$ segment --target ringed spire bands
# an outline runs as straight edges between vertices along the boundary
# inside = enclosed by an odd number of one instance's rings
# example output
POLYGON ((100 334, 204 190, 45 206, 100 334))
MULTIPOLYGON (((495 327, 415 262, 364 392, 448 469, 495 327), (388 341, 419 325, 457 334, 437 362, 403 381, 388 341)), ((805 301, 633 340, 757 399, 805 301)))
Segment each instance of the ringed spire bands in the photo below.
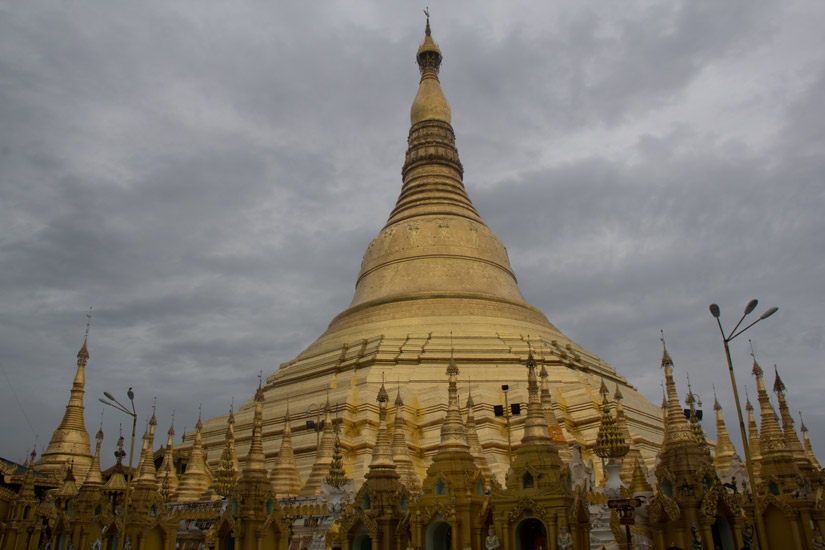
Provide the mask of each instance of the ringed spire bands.
MULTIPOLYGON (((544 313, 524 300, 504 246, 483 221, 466 191, 448 104, 438 77, 442 54, 428 28, 416 54, 421 76, 412 104, 411 123, 399 197, 384 226, 366 249, 350 306, 331 321, 328 330, 294 359, 282 363, 262 387, 268 398, 262 405, 264 418, 284 418, 286 411, 285 395, 290 395, 299 409, 313 410, 326 399, 341 405, 347 428, 340 435, 348 475, 359 481, 372 461, 377 408, 363 397, 377 394, 386 374, 404 387, 405 401, 414 415, 392 424, 409 426, 409 440, 393 445, 392 456, 409 456, 410 463, 396 472, 404 478, 422 480, 434 456, 446 446, 475 470, 474 453, 484 457, 492 475, 503 478, 510 468, 507 435, 482 427, 495 424, 490 406, 473 411, 478 424, 478 444, 465 442, 465 428, 455 403, 447 417, 443 394, 432 389, 444 383, 444 365, 450 362, 474 381, 474 398, 488 406, 497 404, 504 398, 499 389, 503 383, 512 384, 515 391, 524 391, 524 360, 532 351, 530 340, 540 349, 546 371, 547 394, 538 408, 540 417, 550 404, 550 387, 558 403, 559 447, 583 441, 586 449, 593 446, 600 416, 587 391, 601 377, 622 387, 629 431, 644 458, 651 461, 662 440, 661 410, 643 397, 607 363, 574 343, 548 321, 544 313)), ((334 439, 327 407, 327 426, 319 443, 315 430, 296 425, 288 437, 294 446, 294 467, 304 480, 299 496, 317 494, 329 470, 334 439)), ((208 420, 203 438, 215 466, 224 444, 226 416, 208 420)), ((251 435, 256 401, 252 398, 238 410, 238 441, 246 441, 251 435)), ((262 435, 266 461, 273 465, 282 441, 272 430, 262 435)), ((530 419, 530 434, 549 441, 534 422, 530 419)), ((485 485, 487 472, 482 466, 479 480, 485 485)), ((524 421, 515 422, 518 433, 524 430, 524 421)))
POLYGON ((360 339, 357 327, 388 320, 415 317, 435 317, 448 324, 446 317, 455 314, 517 319, 541 326, 546 331, 557 332, 540 310, 526 303, 520 291, 504 245, 486 225, 472 203, 463 183, 463 168, 457 151, 449 106, 438 77, 442 54, 433 39, 428 25, 424 40, 416 54, 421 76, 417 93, 411 106, 411 125, 402 176, 401 192, 385 226, 370 244, 364 255, 353 298, 348 309, 332 320, 327 333, 301 356, 326 349, 335 336, 335 345, 360 339))

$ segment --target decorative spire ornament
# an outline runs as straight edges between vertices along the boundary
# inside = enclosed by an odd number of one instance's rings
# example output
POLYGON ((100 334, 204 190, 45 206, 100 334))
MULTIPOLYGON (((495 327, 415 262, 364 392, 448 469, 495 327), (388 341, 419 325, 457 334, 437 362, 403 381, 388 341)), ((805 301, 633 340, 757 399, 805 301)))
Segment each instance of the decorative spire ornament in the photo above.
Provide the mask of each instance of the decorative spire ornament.
POLYGON ((401 395, 400 382, 397 386, 397 394, 394 402, 395 406, 395 415, 393 423, 392 446, 392 453, 398 474, 403 485, 407 487, 413 492, 417 492, 420 488, 421 482, 416 472, 407 443, 406 435, 407 425, 404 410, 404 402, 401 395))

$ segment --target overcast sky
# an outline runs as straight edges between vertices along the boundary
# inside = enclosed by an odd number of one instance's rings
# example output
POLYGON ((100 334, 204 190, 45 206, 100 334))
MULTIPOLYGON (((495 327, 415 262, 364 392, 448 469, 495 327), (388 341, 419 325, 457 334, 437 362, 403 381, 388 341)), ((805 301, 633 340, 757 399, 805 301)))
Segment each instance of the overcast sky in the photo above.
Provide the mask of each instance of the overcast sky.
MULTIPOLYGON (((196 423, 199 402, 208 418, 252 397, 260 369, 267 375, 309 345, 350 302, 363 251, 385 222, 400 189, 410 107, 420 77, 413 58, 424 33, 423 5, 413 2, 273 2, 263 1, 100 2, 0 1, 0 456, 20 462, 37 437, 41 453, 66 405, 89 306, 94 306, 87 367, 86 422, 92 436, 99 423, 103 390, 122 395, 133 385, 143 426, 155 395, 162 435, 175 408, 178 434, 196 423)), ((750 297, 781 310, 734 342, 732 350, 739 383, 755 394, 747 336, 772 386, 774 362, 779 366, 795 416, 801 408, 820 460, 825 459, 825 217, 825 115, 825 3, 820 1, 700 0, 575 2, 452 2, 430 6, 433 34, 444 54, 440 80, 451 106, 467 190, 484 219, 507 247, 524 296, 574 341, 610 363, 655 403, 661 402, 660 329, 664 330, 682 397, 688 375, 710 414, 715 384, 734 442, 740 441, 720 334, 707 306, 718 301, 726 327, 734 325, 750 297)), ((104 418, 104 464, 110 463, 119 423, 129 420, 108 409, 104 418)))

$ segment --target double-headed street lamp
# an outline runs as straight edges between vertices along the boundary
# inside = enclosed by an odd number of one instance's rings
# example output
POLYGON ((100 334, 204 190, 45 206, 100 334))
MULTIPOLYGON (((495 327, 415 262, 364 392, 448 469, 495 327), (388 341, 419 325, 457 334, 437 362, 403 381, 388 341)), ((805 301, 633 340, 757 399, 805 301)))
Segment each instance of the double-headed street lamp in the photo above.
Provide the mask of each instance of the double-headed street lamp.
POLYGON ((108 400, 99 397, 99 401, 120 411, 132 417, 133 418, 129 462, 129 469, 127 473, 127 483, 125 497, 123 519, 123 530, 118 542, 118 550, 123 549, 127 532, 126 526, 132 477, 132 465, 135 434, 137 416, 134 404, 134 393, 131 387, 126 392, 131 404, 131 410, 125 406, 116 399, 108 392, 103 392, 108 400))
POLYGON ((711 314, 717 321, 722 336, 738 415, 741 436, 746 459, 746 464, 750 480, 759 547, 763 549, 768 548, 765 532, 760 510, 759 499, 752 459, 750 452, 747 435, 734 374, 729 346, 729 342, 757 323, 773 315, 779 308, 773 307, 767 310, 757 319, 743 328, 737 331, 747 315, 753 312, 759 301, 753 298, 747 305, 741 318, 727 337, 720 322, 720 307, 714 303, 709 306, 711 314))

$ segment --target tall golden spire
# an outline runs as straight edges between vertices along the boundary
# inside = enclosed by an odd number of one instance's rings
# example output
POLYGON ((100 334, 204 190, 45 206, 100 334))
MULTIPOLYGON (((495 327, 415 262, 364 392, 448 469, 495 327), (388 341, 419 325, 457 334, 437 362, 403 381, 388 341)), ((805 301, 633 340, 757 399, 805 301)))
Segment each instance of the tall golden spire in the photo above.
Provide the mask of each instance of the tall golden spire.
POLYGON ((760 443, 761 458, 759 476, 764 483, 769 481, 774 482, 780 479, 785 490, 792 490, 795 478, 799 473, 791 452, 787 445, 776 414, 770 401, 763 379, 763 371, 757 362, 754 355, 753 371, 756 381, 761 420, 760 443))
POLYGON ((90 469, 83 484, 84 487, 88 485, 103 486, 103 480, 100 468, 100 451, 104 435, 102 429, 102 419, 101 422, 101 426, 96 435, 96 444, 95 451, 90 469))
POLYGON ((377 396, 379 419, 375 443, 372 450, 372 457, 366 477, 369 479, 378 477, 398 479, 399 478, 394 461, 390 441, 386 419, 389 396, 382 380, 382 384, 378 392, 377 396))
POLYGON ((729 437, 722 412, 722 408, 719 403, 714 388, 714 404, 713 408, 716 414, 717 441, 714 458, 714 465, 720 473, 731 469, 732 460, 736 453, 735 449, 729 437))
POLYGON ((410 115, 411 125, 430 120, 436 120, 451 124, 451 113, 449 105, 441 88, 438 76, 442 59, 441 51, 432 38, 428 19, 425 31, 425 39, 419 47, 416 56, 421 76, 418 92, 413 102, 410 115))
POLYGON ((748 417, 748 444, 753 464, 754 475, 758 477, 761 463, 761 439, 759 433, 759 429, 755 420, 754 409, 749 399, 748 393, 746 387, 746 410, 748 417))
POLYGON ((523 481, 525 475, 532 476, 536 473, 532 487, 538 491, 556 491, 560 476, 562 464, 555 444, 549 435, 547 423, 541 401, 537 373, 537 366, 528 342, 527 374, 528 402, 521 445, 515 449, 513 459, 505 479, 506 486, 511 491, 525 487, 523 481))
POLYGON ((541 380, 540 385, 540 399, 542 408, 548 427, 548 431, 557 448, 560 456, 565 463, 569 462, 572 456, 567 443, 569 435, 563 422, 559 422, 555 413, 549 383, 549 375, 545 363, 543 355, 542 358, 542 364, 539 375, 541 380))
POLYGON ((81 484, 84 480, 92 462, 92 455, 90 451, 90 439, 85 427, 84 416, 85 370, 89 355, 87 346, 91 315, 91 308, 87 318, 86 332, 83 344, 77 355, 77 366, 69 400, 59 427, 54 431, 48 446, 37 465, 40 472, 50 474, 62 479, 67 465, 73 462, 73 474, 81 484))
POLYGON ((667 351, 663 338, 662 337, 663 353, 661 364, 665 372, 667 398, 666 431, 663 447, 669 446, 691 446, 695 445, 695 438, 681 408, 673 377, 673 362, 667 351))
POLYGON ((156 472, 154 462, 153 450, 148 428, 144 432, 140 459, 138 465, 137 475, 135 480, 136 486, 143 485, 156 487, 157 483, 156 472))
POLYGON ((147 428, 144 434, 141 455, 138 465, 138 470, 136 483, 157 488, 157 480, 154 459, 154 434, 157 421, 155 414, 155 406, 153 405, 152 415, 148 423, 147 428))
POLYGON ((254 399, 254 411, 251 441, 240 477, 232 494, 237 495, 240 502, 240 514, 244 521, 247 529, 260 528, 260 525, 274 509, 267 509, 275 504, 265 504, 265 495, 271 494, 272 486, 266 470, 265 455, 263 451, 263 413, 264 391, 262 384, 262 373, 259 373, 259 384, 254 399))
MULTIPOLYGON (((760 405, 761 421, 761 428, 760 432, 761 446, 763 451, 771 449, 787 449, 787 445, 784 438, 777 416, 770 401, 763 379, 763 371, 754 356, 752 373, 755 376, 757 389, 757 399, 760 405)), ((763 452, 763 459, 766 454, 763 452)))
POLYGON ((447 454, 452 452, 469 453, 469 446, 467 442, 464 424, 462 420, 458 403, 457 377, 460 372, 451 353, 451 355, 446 372, 448 376, 448 402, 446 416, 441 426, 441 444, 436 455, 447 454))
POLYGON ((270 473, 270 479, 272 487, 276 494, 280 497, 290 497, 297 496, 301 488, 301 482, 299 473, 296 464, 292 445, 289 408, 288 401, 284 421, 284 426, 279 453, 274 467, 270 473))
POLYGON ((405 161, 402 170, 403 185, 398 200, 384 228, 366 250, 350 308, 333 319, 326 334, 305 353, 333 338, 340 332, 350 332, 363 323, 381 318, 387 320, 386 312, 406 308, 412 299, 421 315, 443 317, 456 314, 455 308, 445 305, 456 299, 462 300, 460 316, 475 310, 499 317, 516 316, 520 321, 537 323, 552 331, 556 330, 539 311, 525 303, 503 245, 484 223, 470 200, 463 183, 463 170, 455 144, 455 135, 450 122, 450 108, 441 88, 438 76, 442 56, 430 33, 426 35, 416 55, 421 74, 418 91, 411 108, 411 124, 405 161), (409 281, 416 281, 413 289, 409 281))
MULTIPOLYGON (((689 422, 692 433, 693 433, 697 443, 701 449, 708 453, 710 452, 707 442, 705 433, 700 423, 696 407, 697 399, 693 393, 688 375, 687 379, 688 389, 689 390, 685 401, 689 408, 690 414, 689 422)), ((698 403, 701 407, 701 402, 698 403)))
POLYGON ((788 406, 785 394, 786 388, 779 375, 777 366, 774 364, 775 372, 775 379, 773 390, 777 395, 780 414, 782 421, 783 434, 787 447, 791 452, 798 467, 803 471, 808 472, 812 470, 812 465, 809 460, 795 430, 793 418, 788 406))
POLYGON ((34 477, 35 459, 37 455, 35 447, 33 448, 30 454, 30 458, 26 462, 28 467, 24 475, 19 493, 19 500, 32 500, 36 499, 34 477))
POLYGON ((527 414, 524 425, 524 430, 522 440, 522 446, 531 443, 535 443, 543 445, 553 443, 549 435, 547 423, 540 396, 537 373, 537 365, 533 356, 532 351, 529 351, 526 366, 528 370, 528 407, 527 414))
POLYGON ((553 409, 552 400, 549 384, 549 375, 543 360, 540 372, 541 383, 540 384, 540 392, 542 408, 549 426, 559 425, 559 423, 553 409))
POLYGON ((164 499, 168 500, 175 492, 179 483, 177 474, 174 463, 174 447, 173 438, 175 433, 174 428, 174 412, 172 422, 167 433, 168 435, 163 460, 157 474, 158 481, 161 493, 164 499))
POLYGON ((427 26, 425 38, 416 55, 421 75, 418 91, 412 103, 410 115, 411 126, 408 151, 402 172, 404 185, 395 208, 391 214, 387 225, 412 217, 434 213, 455 214, 483 224, 462 184, 463 168, 459 160, 452 127, 450 107, 440 85, 438 75, 442 58, 441 51, 435 43, 427 26))
POLYGON ((483 453, 476 427, 474 412, 475 403, 472 397, 470 386, 468 384, 468 396, 466 404, 467 413, 465 426, 468 445, 472 456, 476 465, 481 472, 485 479, 485 484, 489 485, 493 475, 489 465, 483 453))
POLYGON ((263 417, 263 409, 264 393, 260 382, 254 400, 255 406, 253 421, 252 438, 243 469, 242 477, 248 477, 253 476, 257 478, 261 475, 266 476, 265 457, 262 445, 263 417))
POLYGON ((329 400, 327 396, 325 407, 325 416, 323 429, 318 448, 315 461, 309 476, 304 486, 300 491, 299 496, 312 496, 318 493, 320 489, 322 480, 328 473, 330 464, 332 463, 333 457, 335 433, 331 415, 329 400))
POLYGON ((821 470, 821 467, 816 458, 813 452, 811 443, 808 434, 808 430, 804 423, 804 420, 802 420, 802 414, 800 410, 801 431, 803 435, 803 443, 806 457, 807 457, 815 468, 821 470))
POLYGON ((395 401, 395 416, 393 424, 392 446, 393 460, 395 462, 402 484, 408 488, 412 492, 417 492, 420 488, 421 482, 416 472, 412 461, 407 443, 406 436, 407 425, 404 413, 404 402, 402 398, 399 385, 397 389, 397 393, 395 401))
POLYGON ((432 491, 436 494, 443 494, 447 485, 458 494, 477 492, 479 486, 483 487, 483 476, 478 469, 470 452, 465 429, 461 416, 458 401, 457 378, 459 370, 453 356, 452 347, 446 374, 448 378, 448 399, 445 417, 441 425, 440 436, 440 444, 427 471, 427 475, 423 483, 423 492, 426 496, 432 491))

